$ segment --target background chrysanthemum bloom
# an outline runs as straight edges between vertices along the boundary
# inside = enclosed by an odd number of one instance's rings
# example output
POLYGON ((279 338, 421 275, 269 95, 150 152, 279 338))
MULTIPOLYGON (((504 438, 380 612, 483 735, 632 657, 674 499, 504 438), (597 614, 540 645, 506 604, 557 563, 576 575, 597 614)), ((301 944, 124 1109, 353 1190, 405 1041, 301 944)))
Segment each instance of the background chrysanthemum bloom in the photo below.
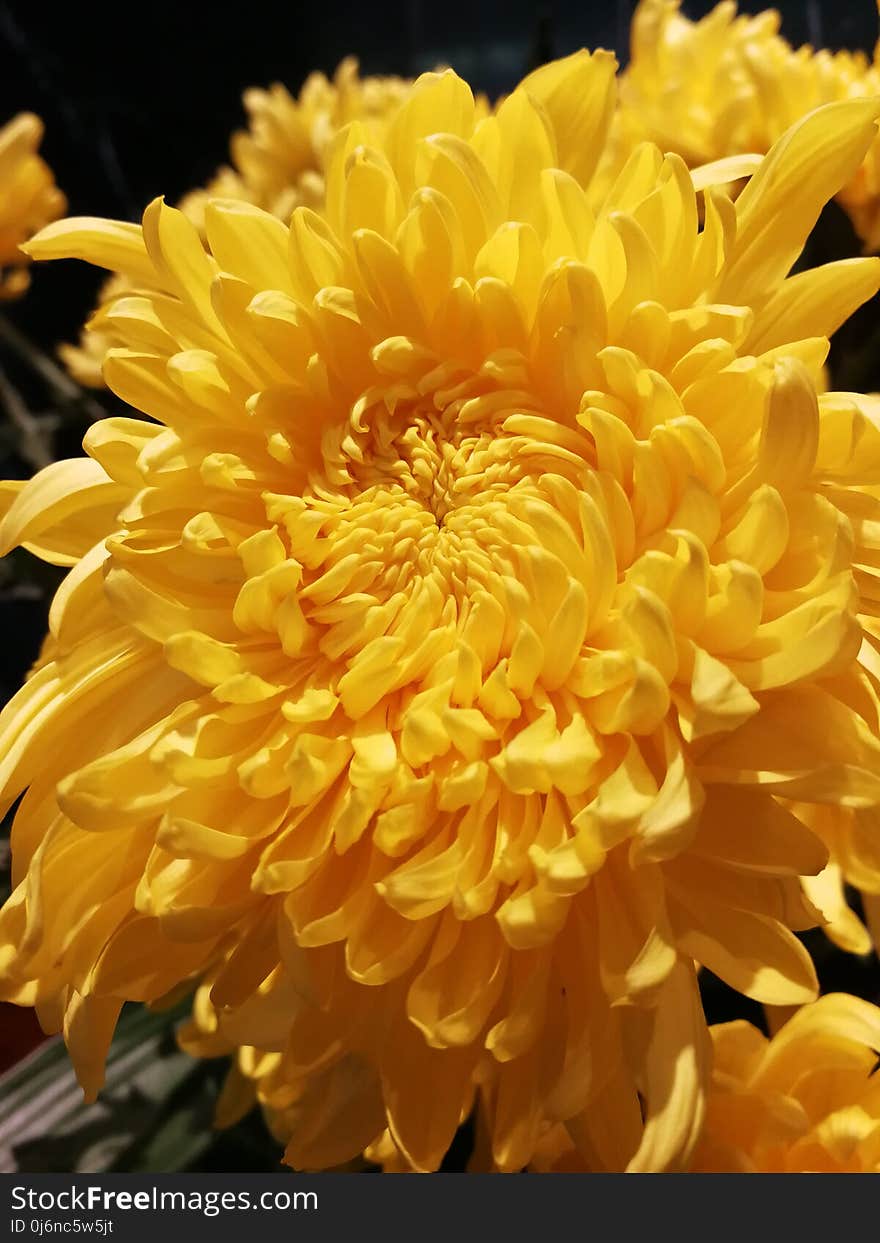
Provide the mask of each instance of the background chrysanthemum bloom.
POLYGON ((55 185, 52 172, 37 152, 43 135, 42 122, 34 114, 22 113, 0 128, 0 300, 17 297, 28 288, 29 278, 26 269, 29 260, 18 247, 46 224, 60 217, 66 209, 66 200, 55 185))
POLYGON ((704 1132, 692 1162, 694 1171, 880 1173, 880 1075, 876 1074, 880 1047, 880 1009, 860 999, 842 994, 831 994, 799 1010, 770 1041, 747 1022, 733 1022, 712 1027, 714 1067, 704 1132))
MULTIPOLYGON (((620 81, 620 106, 612 166, 639 141, 648 139, 681 154, 691 166, 741 153, 764 152, 799 118, 820 105, 851 98, 868 98, 880 95, 880 43, 872 60, 860 52, 831 52, 806 46, 795 49, 779 34, 779 13, 772 9, 754 16, 738 15, 735 0, 722 0, 706 17, 694 22, 680 13, 680 0, 640 0, 632 22, 630 62, 620 81)), ((880 250, 880 142, 875 141, 858 167, 837 194, 868 251, 880 250)))
MULTIPOLYGON (((748 1022, 736 1021, 711 1027, 714 1063, 704 1128, 690 1167, 693 1172, 796 1173, 880 1173, 880 1074, 876 1073, 880 1043, 880 1008, 846 994, 831 994, 801 1008, 770 1041, 748 1022)), ((589 1168, 562 1127, 556 1127, 542 1138, 531 1167, 542 1172, 583 1172, 589 1168)), ((242 1055, 242 1066, 259 1082, 264 1069, 258 1061, 242 1055)))
MULTIPOLYGON (((780 16, 772 9, 755 16, 738 14, 734 0, 723 0, 699 21, 692 21, 680 12, 680 0, 640 0, 633 16, 630 34, 630 61, 620 78, 620 112, 616 137, 627 151, 638 141, 650 138, 665 150, 676 151, 692 166, 742 152, 765 151, 769 143, 769 121, 753 75, 752 63, 772 58, 775 65, 790 48, 778 35, 780 16)), ((810 109, 803 106, 791 119, 790 124, 810 109)))
MULTIPOLYGON (((356 119, 372 128, 383 126, 401 101, 410 84, 396 76, 359 76, 357 60, 350 56, 340 63, 331 81, 323 73, 311 73, 296 98, 281 84, 275 83, 266 90, 252 87, 243 94, 249 127, 232 135, 230 146, 230 165, 221 168, 205 189, 192 190, 179 205, 204 236, 204 206, 214 197, 239 199, 254 204, 287 221, 296 205, 319 206, 324 193, 323 161, 330 141, 341 128, 356 119)), ((122 343, 104 314, 119 296, 131 292, 131 281, 118 275, 103 285, 97 309, 76 345, 61 345, 59 355, 75 380, 90 387, 104 387, 102 364, 109 348, 122 343)))
POLYGON ((816 394, 829 333, 880 284, 879 261, 862 259, 787 276, 822 206, 864 157, 880 105, 859 100, 812 114, 771 152, 736 203, 710 186, 701 227, 697 193, 681 158, 640 146, 607 196, 591 185, 612 112, 614 58, 581 53, 536 72, 491 117, 478 119, 469 88, 452 73, 422 77, 380 141, 357 123, 340 133, 327 159, 326 215, 298 208, 289 226, 240 201, 208 204, 205 249, 193 225, 157 200, 138 226, 82 219, 51 226, 30 247, 35 256, 77 255, 125 274, 142 289, 107 311, 126 348, 110 351, 104 373, 115 393, 156 420, 108 419, 86 435, 87 458, 51 466, 26 485, 8 485, 2 539, 73 567, 53 605, 47 659, 0 717, 0 778, 8 800, 27 787, 12 833, 16 888, 0 919, 2 991, 63 1028, 88 1092, 100 1083, 100 1062, 123 998, 154 1000, 189 979, 207 977, 219 1038, 279 1057, 273 1109, 297 1101, 299 1123, 287 1157, 297 1165, 338 1165, 388 1132, 409 1166, 435 1169, 477 1091, 496 1168, 526 1166, 544 1126, 563 1121, 579 1149, 634 1170, 685 1166, 699 1131, 708 1049, 693 960, 760 1002, 795 1006, 815 995, 813 964, 793 932, 817 920, 798 878, 822 870, 827 851, 784 801, 862 809, 880 805, 878 704, 869 625, 880 434, 858 394, 816 394))
POLYGON ((297 205, 317 206, 323 197, 323 162, 329 144, 342 127, 356 120, 369 125, 383 125, 403 99, 411 83, 396 76, 359 76, 357 59, 349 57, 341 62, 331 82, 323 73, 312 73, 295 99, 282 84, 275 83, 267 90, 252 88, 242 97, 249 121, 248 128, 233 135, 230 144, 232 169, 222 170, 221 180, 208 186, 207 196, 221 195, 244 198, 286 220, 297 205))

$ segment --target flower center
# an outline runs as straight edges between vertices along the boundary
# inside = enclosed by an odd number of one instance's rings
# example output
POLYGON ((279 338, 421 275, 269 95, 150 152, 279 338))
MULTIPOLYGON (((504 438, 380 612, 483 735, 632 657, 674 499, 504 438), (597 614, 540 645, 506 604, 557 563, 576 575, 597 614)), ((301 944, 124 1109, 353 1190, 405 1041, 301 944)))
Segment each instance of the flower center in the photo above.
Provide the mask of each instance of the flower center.
POLYGON ((370 577, 359 589, 383 601, 423 578, 431 578, 458 602, 468 591, 467 584, 491 571, 510 572, 509 566, 496 564, 499 540, 490 512, 521 479, 523 472, 514 440, 488 430, 461 425, 452 414, 422 405, 413 409, 374 407, 359 428, 349 428, 324 445, 324 474, 302 498, 323 535, 321 568, 359 563, 354 578, 370 577))
MULTIPOLYGON (((444 672, 444 658, 462 662, 461 701, 472 700, 482 681, 496 679, 486 693, 497 711, 519 715, 518 694, 528 699, 546 664, 546 685, 559 686, 579 652, 591 615, 604 615, 616 578, 602 490, 597 479, 592 441, 579 429, 561 427, 533 409, 526 393, 473 387, 454 400, 391 392, 355 408, 350 419, 321 437, 322 464, 298 497, 269 497, 266 516, 284 530, 295 597, 283 607, 301 618, 310 646, 344 672, 338 681, 346 712, 356 717, 369 710, 393 688, 414 687, 444 672), (507 679, 511 688, 499 697, 492 688, 507 679), (555 658, 560 625, 565 659, 555 658)), ((286 654, 302 650, 287 642, 286 654)))
POLYGON ((416 502, 432 515, 438 529, 454 526, 452 512, 468 509, 508 490, 518 477, 509 440, 499 439, 496 432, 461 427, 448 412, 429 411, 416 411, 405 416, 381 414, 357 440, 349 439, 342 445, 350 454, 349 470, 352 477, 352 494, 365 495, 373 490, 404 496, 416 502))

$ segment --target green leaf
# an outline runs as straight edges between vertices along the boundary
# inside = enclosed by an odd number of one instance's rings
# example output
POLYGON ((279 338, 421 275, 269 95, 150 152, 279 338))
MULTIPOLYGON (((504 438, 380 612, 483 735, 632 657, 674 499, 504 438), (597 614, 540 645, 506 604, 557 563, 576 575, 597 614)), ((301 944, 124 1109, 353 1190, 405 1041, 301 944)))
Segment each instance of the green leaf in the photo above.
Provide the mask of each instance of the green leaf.
POLYGON ((107 1062, 106 1084, 96 1103, 85 1105, 61 1037, 54 1037, 0 1078, 0 1168, 7 1172, 179 1171, 209 1147, 213 1139, 211 1121, 217 1093, 217 1069, 214 1064, 195 1062, 176 1047, 173 1030, 186 1011, 185 1005, 160 1014, 139 1006, 124 1010, 107 1062))

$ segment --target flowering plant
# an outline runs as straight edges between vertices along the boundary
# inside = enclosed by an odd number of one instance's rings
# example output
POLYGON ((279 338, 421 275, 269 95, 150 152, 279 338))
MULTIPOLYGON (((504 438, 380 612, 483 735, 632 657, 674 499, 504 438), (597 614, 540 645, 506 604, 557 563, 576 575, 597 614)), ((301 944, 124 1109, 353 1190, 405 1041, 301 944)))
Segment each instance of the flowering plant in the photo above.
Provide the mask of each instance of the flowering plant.
MULTIPOLYGON (((633 60, 621 75, 611 53, 582 51, 539 67, 492 105, 450 69, 404 79, 360 79, 351 63, 293 96, 280 87, 246 96, 252 129, 232 139, 232 166, 175 208, 156 198, 138 223, 81 216, 48 222, 20 248, 31 260, 81 258, 111 274, 83 345, 64 351, 75 377, 108 386, 125 410, 91 423, 79 455, 0 485, 0 541, 68 571, 54 597, 40 656, 0 717, 0 792, 12 808, 12 891, 0 915, 0 999, 35 1008, 46 1030, 62 1032, 87 1099, 95 1098, 122 1005, 194 1001, 180 1047, 200 1057, 233 1057, 219 1112, 230 1123, 258 1101, 291 1166, 313 1170, 369 1161, 389 1170, 438 1170, 462 1125, 472 1129, 471 1168, 496 1170, 878 1169, 877 1010, 858 997, 824 995, 804 933, 822 927, 841 952, 870 953, 880 910, 880 410, 875 394, 835 389, 826 365, 831 337, 880 287, 880 259, 867 255, 811 264, 802 256, 825 205, 838 195, 869 250, 875 246, 873 163, 880 106, 867 60, 792 51, 769 18, 737 19, 728 3, 694 25, 668 0, 642 0, 633 25, 633 60), (770 1040, 744 1022, 712 1024, 702 1001, 709 975, 787 1024, 770 1040)), ((41 220, 22 214, 26 234, 58 212, 41 164, 41 220)))

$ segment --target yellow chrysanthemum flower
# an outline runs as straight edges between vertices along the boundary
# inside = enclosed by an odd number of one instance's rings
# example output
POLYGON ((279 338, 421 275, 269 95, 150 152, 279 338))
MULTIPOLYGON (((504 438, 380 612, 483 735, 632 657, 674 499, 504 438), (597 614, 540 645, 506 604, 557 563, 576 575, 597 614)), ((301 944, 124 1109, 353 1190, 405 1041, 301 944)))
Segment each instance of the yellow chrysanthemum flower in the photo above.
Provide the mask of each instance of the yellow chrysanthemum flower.
POLYGON ((608 53, 581 53, 536 72, 487 119, 454 73, 423 76, 380 137, 357 122, 340 133, 327 156, 326 214, 298 207, 289 225, 247 203, 215 200, 205 210, 206 247, 187 218, 156 200, 139 226, 84 218, 50 226, 29 248, 38 257, 78 256, 128 276, 141 290, 106 310, 125 347, 109 353, 104 374, 115 393, 156 420, 108 419, 88 431, 85 458, 50 466, 27 485, 9 484, 1 538, 72 568, 52 607, 47 658, 0 717, 0 787, 9 801, 27 786, 12 832, 16 889, 0 917, 1 996, 37 1005, 64 1033, 90 1092, 123 999, 153 1000, 186 981, 207 978, 220 1039, 280 1057, 272 1109, 296 1106, 298 1123, 287 1157, 299 1166, 338 1165, 388 1133, 410 1167, 435 1169, 477 1092, 496 1168, 526 1166, 545 1127, 562 1121, 581 1149, 613 1150, 632 1171, 686 1166, 699 1132, 708 1049, 693 960, 766 1004, 798 1005, 815 995, 813 964, 792 931, 816 922, 798 877, 821 871, 827 851, 787 805, 880 806, 877 679, 858 652, 872 643, 875 486, 880 480, 880 433, 860 395, 816 393, 829 333, 880 285, 880 261, 863 259, 787 276, 823 204, 852 173, 873 137, 880 104, 857 101, 813 113, 775 147, 736 202, 709 184, 703 206, 681 158, 640 146, 608 195, 591 184, 607 137, 616 66, 608 53))
MULTIPOLYGON (((779 14, 772 9, 755 16, 738 15, 734 0, 723 0, 705 17, 694 23, 680 13, 680 0, 640 0, 631 25, 631 62, 621 79, 616 151, 617 162, 640 140, 648 139, 682 155, 691 166, 742 153, 764 152, 799 118, 822 104, 853 98, 870 98, 880 95, 880 43, 871 61, 863 53, 816 51, 807 45, 796 50, 779 35, 779 14)), ((837 196, 869 251, 880 250, 880 142, 876 141, 837 196)))
MULTIPOLYGON (((704 1128, 690 1167, 692 1172, 741 1173, 880 1173, 880 1075, 877 1070, 880 1041, 880 1008, 846 994, 831 994, 800 1009, 770 1041, 747 1021, 735 1021, 711 1027, 714 1065, 704 1128)), ((541 1138, 532 1166, 538 1172, 585 1172, 604 1168, 587 1164, 562 1127, 555 1127, 541 1138)), ((266 1071, 263 1065, 243 1052, 239 1059, 245 1073, 259 1084, 266 1071)), ((374 1154, 390 1168, 396 1155, 386 1146, 374 1154)))
MULTIPOLYGON (((340 63, 332 80, 321 73, 311 73, 296 98, 282 84, 274 83, 267 91, 255 87, 244 92, 243 101, 248 118, 248 129, 234 133, 230 141, 231 167, 222 167, 206 188, 192 191, 180 202, 180 208, 204 236, 204 208, 213 197, 239 199, 261 207, 287 222, 296 205, 320 206, 324 190, 323 163, 328 146, 340 129, 356 119, 375 130, 386 124, 411 84, 395 76, 359 76, 357 59, 349 56, 340 63)), ((61 345, 58 354, 77 382, 90 387, 104 387, 102 368, 108 349, 123 343, 105 314, 117 298, 132 291, 132 281, 118 275, 102 286, 97 309, 76 345, 61 345)))
POLYGON ((55 184, 51 170, 37 153, 43 134, 43 125, 39 118, 29 113, 22 113, 0 128, 0 300, 15 298, 25 291, 30 282, 26 269, 28 259, 18 247, 46 224, 58 218, 66 209, 66 200, 55 184))

